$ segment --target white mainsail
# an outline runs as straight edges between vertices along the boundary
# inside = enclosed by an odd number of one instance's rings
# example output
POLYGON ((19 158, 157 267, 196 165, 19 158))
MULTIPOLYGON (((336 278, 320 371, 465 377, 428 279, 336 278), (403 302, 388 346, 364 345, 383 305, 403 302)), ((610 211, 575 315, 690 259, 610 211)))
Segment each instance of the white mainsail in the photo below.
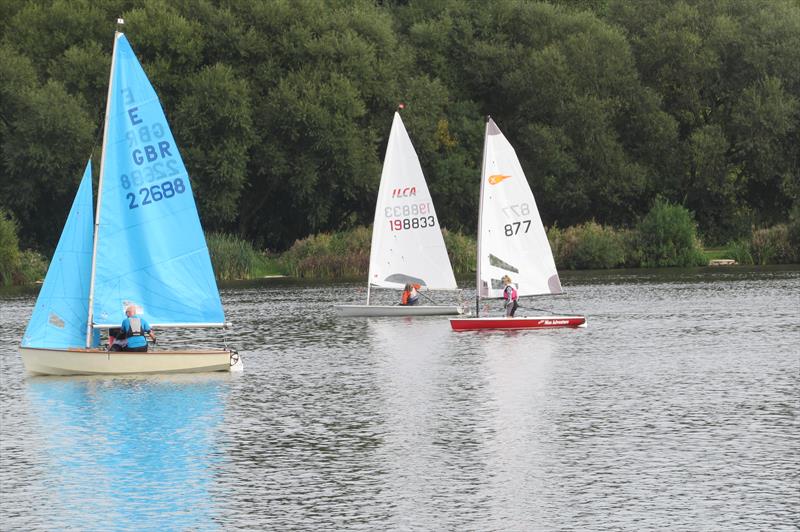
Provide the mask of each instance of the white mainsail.
POLYGON ((501 280, 504 275, 510 276, 520 296, 528 295, 559 294, 562 290, 549 242, 532 193, 515 151, 490 117, 486 125, 479 222, 477 289, 480 297, 502 298, 503 285, 501 280))
POLYGON ((401 289, 407 283, 417 283, 428 289, 454 290, 457 286, 433 204, 418 158, 399 114, 395 112, 382 172, 373 228, 368 283, 372 286, 401 289))

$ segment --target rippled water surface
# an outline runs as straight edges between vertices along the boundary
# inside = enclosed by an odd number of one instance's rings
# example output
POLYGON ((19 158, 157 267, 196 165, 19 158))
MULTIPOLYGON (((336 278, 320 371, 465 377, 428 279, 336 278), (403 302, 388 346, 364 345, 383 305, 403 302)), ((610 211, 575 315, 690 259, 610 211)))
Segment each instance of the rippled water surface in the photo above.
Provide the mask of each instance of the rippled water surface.
MULTIPOLYGON (((236 326, 227 338, 244 354, 244 374, 130 378, 26 377, 16 348, 34 304, 34 294, 7 294, 0 299, 0 525, 3 530, 112 529, 222 530, 226 529, 609 530, 796 530, 800 525, 800 269, 738 269, 613 272, 562 275, 568 295, 526 303, 530 306, 588 315, 588 329, 497 333, 451 332, 446 318, 336 318, 333 303, 361 301, 366 294, 360 285, 312 286, 277 280, 226 288, 221 292, 228 317, 236 326)), ((469 289, 448 299, 474 296, 469 289)), ((161 331, 160 341, 176 333, 161 331)))

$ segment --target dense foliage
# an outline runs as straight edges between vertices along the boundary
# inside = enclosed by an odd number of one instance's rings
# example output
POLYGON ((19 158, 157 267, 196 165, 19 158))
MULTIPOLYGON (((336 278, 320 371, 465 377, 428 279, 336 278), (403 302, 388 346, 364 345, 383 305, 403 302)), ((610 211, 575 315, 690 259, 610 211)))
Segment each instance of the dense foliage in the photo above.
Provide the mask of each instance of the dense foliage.
POLYGON ((674 205, 658 197, 654 206, 637 226, 637 238, 642 255, 640 266, 647 267, 666 267, 679 266, 684 267, 704 265, 708 262, 704 256, 696 232, 696 224, 690 212, 685 208, 679 205, 674 205))
MULTIPOLYGON (((785 223, 800 194, 800 6, 795 0, 680 0, 496 1, 440 0, 436 2, 345 0, 4 0, 0 8, 0 204, 18 220, 21 245, 50 253, 55 244, 88 156, 98 157, 115 19, 125 17, 125 32, 159 94, 191 175, 205 229, 238 234, 260 248, 285 249, 309 234, 348 229, 371 222, 385 143, 396 104, 405 101, 404 120, 421 160, 443 227, 475 234, 484 115, 492 114, 519 154, 546 225, 577 226, 594 220, 603 226, 635 227, 658 196, 692 211, 706 243, 722 243, 751 234, 751 228, 785 223)), ((614 246, 595 225, 583 227, 597 233, 596 245, 614 246)))
POLYGON ((48 262, 41 253, 31 250, 20 251, 17 233, 17 224, 4 210, 0 208, 0 287, 12 284, 27 284, 43 279, 48 267, 48 262))
POLYGON ((549 238, 556 263, 559 268, 576 269, 605 269, 619 267, 625 264, 626 254, 626 241, 623 233, 615 231, 610 227, 604 227, 594 221, 562 230, 557 227, 552 227, 548 233, 549 238))

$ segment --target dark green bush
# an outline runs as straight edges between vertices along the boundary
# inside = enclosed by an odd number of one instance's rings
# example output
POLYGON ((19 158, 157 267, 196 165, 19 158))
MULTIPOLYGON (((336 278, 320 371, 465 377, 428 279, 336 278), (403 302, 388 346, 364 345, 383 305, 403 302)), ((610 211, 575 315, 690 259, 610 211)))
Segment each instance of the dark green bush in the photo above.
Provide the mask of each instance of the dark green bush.
POLYGON ((707 264, 699 241, 697 237, 697 226, 691 213, 683 206, 672 204, 659 197, 652 208, 637 227, 639 246, 642 254, 641 267, 670 267, 674 266, 683 267, 698 266, 707 264))
POLYGON ((22 250, 19 256, 19 266, 17 271, 14 276, 14 280, 16 284, 27 284, 42 280, 47 272, 49 261, 41 254, 32 250, 22 250))
POLYGON ((7 214, 4 210, 0 209, 0 286, 6 286, 12 283, 15 273, 19 269, 20 263, 20 255, 16 223, 7 214))
POLYGON ((625 260, 625 243, 622 235, 612 228, 603 226, 591 220, 591 222, 561 230, 555 227, 550 230, 548 234, 553 249, 557 267, 572 269, 607 269, 621 266, 625 260))

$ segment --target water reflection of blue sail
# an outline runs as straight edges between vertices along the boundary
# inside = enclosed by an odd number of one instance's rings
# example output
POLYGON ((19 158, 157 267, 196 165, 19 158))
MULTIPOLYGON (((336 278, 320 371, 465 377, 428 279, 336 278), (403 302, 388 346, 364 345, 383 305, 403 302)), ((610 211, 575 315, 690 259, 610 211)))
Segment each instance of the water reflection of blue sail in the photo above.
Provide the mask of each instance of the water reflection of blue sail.
POLYGON ((88 299, 91 270, 93 232, 93 214, 91 167, 88 163, 41 289, 31 318, 20 345, 47 348, 58 348, 81 347, 85 346, 88 315, 88 299))
POLYGON ((27 396, 40 423, 42 436, 31 443, 44 442, 41 453, 49 458, 43 474, 53 493, 55 527, 103 530, 138 529, 196 530, 212 528, 215 509, 212 494, 216 428, 222 419, 222 401, 218 398, 224 387, 224 380, 205 378, 150 380, 74 380, 32 379, 27 382, 27 396))
POLYGON ((224 315, 206 244, 193 197, 188 175, 156 94, 124 35, 120 33, 117 37, 109 101, 102 173, 103 178, 99 199, 100 222, 98 236, 93 311, 93 321, 98 324, 115 325, 123 321, 126 302, 133 302, 142 308, 149 322, 154 325, 179 324, 223 324, 224 315))

